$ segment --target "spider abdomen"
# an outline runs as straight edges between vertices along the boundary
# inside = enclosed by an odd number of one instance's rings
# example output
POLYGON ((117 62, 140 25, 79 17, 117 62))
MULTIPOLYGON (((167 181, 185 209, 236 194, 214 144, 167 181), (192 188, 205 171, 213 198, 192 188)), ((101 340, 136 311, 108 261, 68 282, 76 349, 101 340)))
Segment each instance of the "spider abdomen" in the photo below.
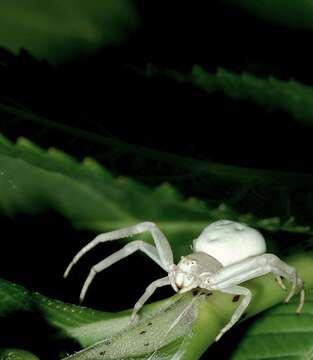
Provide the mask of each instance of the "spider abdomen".
POLYGON ((204 252, 218 260, 224 267, 252 256, 256 256, 266 252, 266 244, 263 236, 256 230, 244 224, 239 223, 227 220, 222 220, 212 223, 204 229, 198 238, 193 241, 193 252, 204 252))

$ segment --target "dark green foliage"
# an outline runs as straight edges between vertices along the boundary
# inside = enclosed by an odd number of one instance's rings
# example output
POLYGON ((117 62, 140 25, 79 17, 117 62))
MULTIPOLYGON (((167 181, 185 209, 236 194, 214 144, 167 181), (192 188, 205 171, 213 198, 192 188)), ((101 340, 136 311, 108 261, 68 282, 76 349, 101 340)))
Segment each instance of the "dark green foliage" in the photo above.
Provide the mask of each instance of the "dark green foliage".
POLYGON ((129 0, 103 1, 94 0, 87 2, 67 1, 66 3, 57 0, 51 1, 43 5, 41 1, 31 0, 24 4, 17 1, 7 0, 1 2, 1 30, 0 45, 18 54, 21 49, 25 49, 40 59, 47 59, 52 62, 59 63, 79 55, 93 52, 104 44, 114 44, 127 36, 127 32, 134 28, 137 22, 137 15, 133 4, 129 0))
POLYGON ((296 2, 287 0, 280 0, 273 2, 270 0, 266 0, 261 2, 256 0, 226 0, 226 2, 233 5, 241 8, 256 17, 259 17, 273 23, 289 27, 312 30, 313 10, 310 1, 300 0, 296 2))

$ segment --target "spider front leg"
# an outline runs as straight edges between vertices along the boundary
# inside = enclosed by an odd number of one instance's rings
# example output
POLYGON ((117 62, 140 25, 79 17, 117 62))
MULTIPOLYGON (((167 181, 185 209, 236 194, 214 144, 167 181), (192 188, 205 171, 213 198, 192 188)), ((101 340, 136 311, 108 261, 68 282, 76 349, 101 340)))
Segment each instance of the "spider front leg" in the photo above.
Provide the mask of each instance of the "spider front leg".
POLYGON ((115 263, 120 260, 130 255, 139 250, 143 252, 147 255, 153 260, 161 267, 164 269, 164 267, 159 257, 157 249, 153 246, 143 241, 138 240, 131 242, 118 251, 114 253, 92 267, 88 276, 85 282, 81 291, 80 298, 81 303, 84 299, 87 291, 96 274, 102 271, 115 263))
POLYGON ((149 285, 146 289, 144 293, 139 299, 136 303, 133 309, 133 311, 131 317, 131 322, 134 322, 136 319, 138 311, 139 311, 148 299, 150 297, 151 297, 154 292, 157 288, 171 284, 171 282, 168 276, 165 277, 157 280, 156 280, 149 285))
POLYGON ((76 254, 64 273, 64 277, 66 278, 74 265, 78 262, 81 257, 93 248, 99 244, 104 242, 116 240, 127 237, 139 234, 148 231, 150 232, 152 236, 156 246, 163 269, 164 268, 168 271, 173 263, 173 254, 170 246, 165 236, 161 231, 154 223, 150 222, 144 222, 133 226, 118 230, 98 235, 95 239, 90 242, 84 247, 76 254))
POLYGON ((226 326, 224 326, 215 339, 215 341, 218 341, 223 335, 226 332, 234 326, 239 320, 248 306, 251 300, 252 296, 251 292, 249 289, 239 286, 234 285, 220 290, 222 292, 235 295, 243 295, 244 297, 243 299, 236 310, 233 314, 229 322, 226 326))
POLYGON ((283 277, 287 280, 292 283, 291 289, 284 302, 288 302, 295 293, 296 289, 300 289, 300 301, 296 312, 299 314, 304 304, 304 292, 302 280, 299 278, 295 269, 279 259, 278 257, 272 254, 264 254, 249 258, 237 263, 235 263, 224 268, 211 275, 208 279, 208 285, 219 290, 221 290, 233 285, 237 285, 248 280, 264 275, 271 272, 277 277, 283 277))

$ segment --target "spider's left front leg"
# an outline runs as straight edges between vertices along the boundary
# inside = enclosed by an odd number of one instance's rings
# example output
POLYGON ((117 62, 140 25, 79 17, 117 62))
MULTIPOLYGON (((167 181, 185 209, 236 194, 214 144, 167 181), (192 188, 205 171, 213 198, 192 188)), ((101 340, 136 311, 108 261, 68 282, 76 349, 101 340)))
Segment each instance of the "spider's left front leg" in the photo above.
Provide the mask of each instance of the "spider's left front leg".
POLYGON ((252 295, 250 290, 246 288, 239 286, 233 285, 235 286, 230 286, 219 290, 222 292, 235 295, 243 295, 244 297, 234 313, 233 314, 230 320, 227 324, 227 325, 222 328, 217 336, 216 335, 215 341, 218 341, 222 336, 222 335, 235 325, 238 322, 251 301, 252 295))
POLYGON ((300 313, 304 303, 304 295, 303 282, 298 276, 295 268, 290 266, 281 260, 276 256, 272 254, 264 254, 258 256, 252 257, 226 267, 209 276, 208 281, 208 286, 221 291, 226 288, 233 285, 237 285, 248 280, 264 275, 271 272, 277 277, 275 278, 282 277, 291 282, 292 286, 290 291, 285 300, 287 303, 295 293, 296 289, 300 289, 300 301, 297 309, 297 313, 300 313))
POLYGON ((299 314, 304 304, 304 292, 302 280, 299 278, 295 269, 279 259, 278 257, 272 254, 265 254, 249 258, 237 263, 228 266, 206 277, 203 281, 202 287, 212 290, 218 290, 222 292, 233 294, 244 295, 244 298, 232 316, 230 321, 220 332, 216 339, 217 340, 238 321, 245 310, 248 306, 251 300, 251 294, 250 290, 237 285, 249 280, 266 274, 272 272, 276 278, 281 276, 285 278, 293 284, 290 291, 284 302, 288 302, 295 292, 297 288, 300 289, 300 301, 297 310, 299 314))

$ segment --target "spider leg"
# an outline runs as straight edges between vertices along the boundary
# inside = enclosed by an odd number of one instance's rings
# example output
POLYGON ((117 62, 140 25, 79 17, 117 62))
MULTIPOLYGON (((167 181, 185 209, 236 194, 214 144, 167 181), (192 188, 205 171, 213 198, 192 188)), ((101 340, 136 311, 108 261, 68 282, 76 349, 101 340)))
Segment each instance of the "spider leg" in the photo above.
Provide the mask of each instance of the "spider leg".
POLYGON ((286 290, 286 287, 283 282, 281 276, 275 275, 276 280, 280 287, 284 290, 286 290))
POLYGON ((281 260, 276 256, 272 254, 264 254, 258 256, 249 258, 237 263, 228 266, 220 270, 213 274, 208 278, 209 282, 209 286, 212 286, 212 289, 217 288, 217 289, 224 288, 233 285, 239 284, 243 282, 266 274, 271 272, 277 277, 283 277, 293 284, 291 289, 284 302, 288 302, 295 293, 297 289, 300 289, 300 301, 297 309, 297 313, 300 313, 304 303, 304 297, 305 297, 302 280, 298 276, 295 268, 290 266, 281 260))
POLYGON ((153 260, 164 269, 166 270, 159 257, 157 249, 153 246, 143 241, 137 240, 139 241, 134 241, 127 244, 123 248, 109 256, 97 264, 92 267, 88 276, 84 284, 80 294, 80 301, 81 303, 84 299, 87 291, 96 274, 102 271, 118 261, 130 255, 139 250, 140 250, 150 257, 153 260))
POLYGON ((236 324, 239 320, 251 301, 252 295, 249 289, 239 286, 233 285, 235 286, 231 286, 224 288, 218 289, 222 292, 230 294, 239 295, 243 295, 244 297, 239 305, 233 314, 228 324, 221 329, 221 330, 215 339, 215 341, 218 341, 223 335, 226 332, 236 324))
POLYGON ((139 311, 148 299, 154 292, 157 288, 171 284, 170 280, 168 276, 165 277, 157 280, 156 280, 149 285, 146 289, 144 293, 139 299, 136 303, 133 309, 133 311, 131 317, 131 322, 135 321, 136 320, 138 311, 139 311))
POLYGON ((165 236, 162 232, 154 223, 150 222, 144 222, 133 226, 118 230, 98 235, 95 239, 90 242, 78 252, 68 266, 64 274, 65 279, 66 278, 74 265, 78 262, 81 257, 89 251, 100 243, 120 239, 126 237, 136 235, 148 231, 150 232, 154 240, 156 247, 158 251, 160 260, 164 268, 168 271, 173 262, 173 254, 170 246, 168 241, 165 236))

